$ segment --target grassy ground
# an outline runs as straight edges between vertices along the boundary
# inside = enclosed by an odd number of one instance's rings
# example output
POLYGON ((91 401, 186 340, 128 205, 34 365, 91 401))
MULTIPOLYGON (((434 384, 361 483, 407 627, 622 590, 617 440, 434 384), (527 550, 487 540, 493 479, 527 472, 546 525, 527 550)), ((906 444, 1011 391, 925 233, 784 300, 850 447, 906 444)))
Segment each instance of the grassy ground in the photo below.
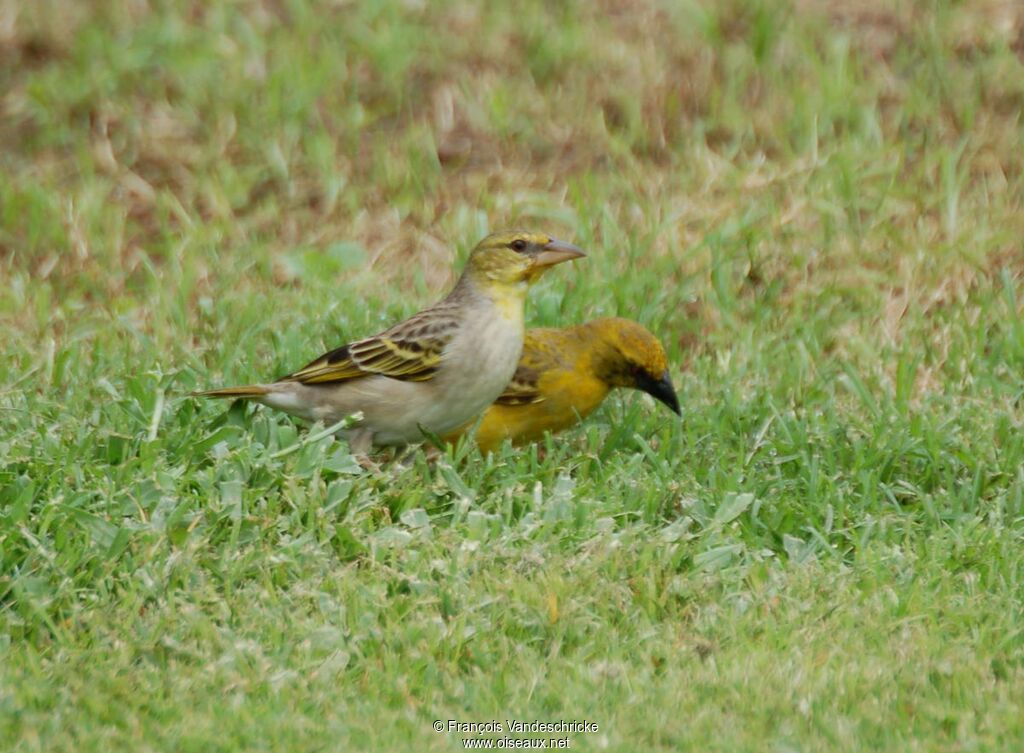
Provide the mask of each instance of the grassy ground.
POLYGON ((567 734, 576 750, 1015 750, 1024 743, 1024 430, 1023 10, 1013 1, 522 2, 503 10, 468 1, 370 3, 0 0, 0 693, 0 736, 6 750, 455 750, 471 735, 432 731, 434 720, 589 720, 599 731, 567 734), (303 427, 268 411, 232 412, 183 397, 192 388, 265 378, 414 311, 443 292, 469 247, 487 230, 515 224, 540 229, 584 245, 591 257, 554 273, 530 296, 529 322, 548 325, 615 313, 640 320, 665 339, 685 409, 681 423, 643 395, 621 395, 560 441, 486 458, 464 445, 431 467, 422 459, 364 474, 331 438, 305 444, 303 427))

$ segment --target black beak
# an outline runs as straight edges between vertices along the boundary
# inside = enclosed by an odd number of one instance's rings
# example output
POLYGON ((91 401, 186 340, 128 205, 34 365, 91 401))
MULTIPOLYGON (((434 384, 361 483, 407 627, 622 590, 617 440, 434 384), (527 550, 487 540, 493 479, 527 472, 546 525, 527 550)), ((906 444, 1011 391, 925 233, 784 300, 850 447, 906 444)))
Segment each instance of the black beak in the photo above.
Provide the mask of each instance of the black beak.
POLYGON ((681 415, 678 399, 667 368, 659 380, 642 371, 638 373, 635 384, 636 388, 645 392, 664 404, 677 415, 681 415))

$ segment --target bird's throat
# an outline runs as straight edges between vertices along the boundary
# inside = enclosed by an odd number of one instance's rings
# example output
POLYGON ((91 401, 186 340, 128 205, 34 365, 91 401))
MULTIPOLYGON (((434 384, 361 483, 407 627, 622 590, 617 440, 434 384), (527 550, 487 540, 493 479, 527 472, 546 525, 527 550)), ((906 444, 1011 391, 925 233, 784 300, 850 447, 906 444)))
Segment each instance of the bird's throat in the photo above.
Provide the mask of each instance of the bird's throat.
POLYGON ((519 284, 495 286, 489 293, 499 317, 510 322, 522 322, 524 317, 524 307, 527 285, 523 283, 519 284))

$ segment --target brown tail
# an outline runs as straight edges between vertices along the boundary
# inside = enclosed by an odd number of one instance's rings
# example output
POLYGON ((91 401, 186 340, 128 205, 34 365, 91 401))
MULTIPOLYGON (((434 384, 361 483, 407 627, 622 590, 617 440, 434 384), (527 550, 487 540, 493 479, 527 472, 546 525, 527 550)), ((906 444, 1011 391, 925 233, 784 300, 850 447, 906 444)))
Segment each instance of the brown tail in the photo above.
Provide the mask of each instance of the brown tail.
POLYGON ((267 387, 256 385, 232 387, 190 393, 192 396, 201 397, 226 398, 238 398, 242 399, 258 397, 269 393, 271 391, 267 387))

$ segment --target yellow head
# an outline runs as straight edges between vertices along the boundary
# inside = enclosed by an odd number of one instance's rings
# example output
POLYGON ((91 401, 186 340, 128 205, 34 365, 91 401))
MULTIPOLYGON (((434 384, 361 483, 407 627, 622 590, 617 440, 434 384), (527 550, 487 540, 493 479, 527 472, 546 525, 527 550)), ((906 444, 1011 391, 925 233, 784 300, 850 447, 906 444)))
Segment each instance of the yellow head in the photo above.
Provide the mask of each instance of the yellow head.
POLYGON ((643 326, 630 320, 619 318, 600 318, 582 325, 578 328, 586 338, 593 341, 595 354, 593 365, 595 374, 610 386, 640 389, 663 403, 676 413, 681 414, 678 400, 669 374, 667 357, 663 347, 657 338, 643 326))
POLYGON ((521 231, 505 231, 491 234, 479 242, 471 253, 463 274, 477 282, 505 285, 514 285, 520 283, 532 283, 553 265, 585 256, 584 252, 572 244, 554 239, 544 234, 521 231))

